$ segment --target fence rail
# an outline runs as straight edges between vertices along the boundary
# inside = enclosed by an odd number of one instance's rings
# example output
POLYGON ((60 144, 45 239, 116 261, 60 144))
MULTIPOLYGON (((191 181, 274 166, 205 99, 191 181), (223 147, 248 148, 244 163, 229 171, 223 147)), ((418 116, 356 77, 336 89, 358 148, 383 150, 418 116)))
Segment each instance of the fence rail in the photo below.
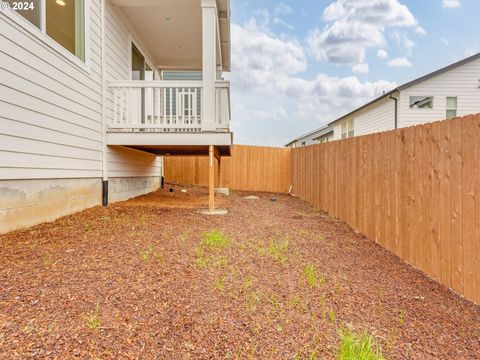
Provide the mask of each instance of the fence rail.
POLYGON ((293 190, 295 194, 348 223, 354 228, 427 274, 470 299, 480 304, 480 114, 338 141, 292 149, 292 174, 293 190))

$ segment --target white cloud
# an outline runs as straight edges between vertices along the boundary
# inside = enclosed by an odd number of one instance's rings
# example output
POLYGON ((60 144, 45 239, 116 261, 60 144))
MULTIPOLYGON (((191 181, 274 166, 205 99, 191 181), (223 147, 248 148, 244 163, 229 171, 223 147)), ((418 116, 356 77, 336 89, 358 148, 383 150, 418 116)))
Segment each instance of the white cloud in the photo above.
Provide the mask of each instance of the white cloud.
MULTIPOLYGON (((326 123, 388 90, 394 88, 397 84, 386 81, 362 82, 355 76, 339 77, 322 74, 307 78, 301 74, 307 69, 306 54, 297 40, 276 35, 253 20, 243 25, 232 23, 232 71, 231 75, 232 93, 236 100, 232 102, 233 120, 232 124, 236 143, 247 143, 273 145, 282 145, 300 133, 309 131, 326 123)), ((359 63, 356 70, 368 70, 367 64, 359 63)))
POLYGON ((410 61, 406 58, 404 57, 400 57, 390 60, 388 63, 388 65, 394 67, 411 67, 412 65, 410 61))
POLYGON ((388 55, 387 51, 383 49, 379 49, 377 52, 377 57, 381 59, 387 59, 389 55, 388 55))
POLYGON ((398 31, 393 31, 391 34, 392 38, 397 42, 398 47, 405 51, 407 55, 411 55, 413 49, 416 45, 416 43, 410 39, 407 33, 398 31))
POLYGON ((446 46, 449 46, 450 44, 448 40, 446 38, 442 37, 441 39, 440 37, 440 41, 446 46))
POLYGON ((290 30, 293 30, 294 28, 295 27, 291 24, 280 18, 274 18, 273 21, 276 24, 281 25, 290 30))
POLYGON ((347 64, 356 64, 364 62, 367 49, 384 47, 386 43, 384 35, 385 29, 399 27, 419 27, 418 22, 406 6, 402 4, 397 0, 335 0, 323 11, 323 20, 328 24, 322 29, 315 29, 309 33, 306 40, 311 54, 316 60, 347 64))
POLYGON ((369 67, 368 63, 364 63, 360 64, 357 64, 353 66, 352 67, 352 72, 355 73, 362 74, 369 73, 369 67))
POLYGON ((457 8, 461 6, 461 4, 459 0, 443 0, 442 7, 445 8, 457 8))
POLYGON ((290 15, 294 13, 294 12, 293 8, 288 5, 284 3, 280 3, 274 10, 274 12, 275 16, 279 16, 290 15))
POLYGON ((415 28, 415 32, 420 35, 426 35, 426 31, 423 27, 419 26, 418 26, 415 28))
POLYGON ((289 74, 301 72, 307 69, 307 62, 304 50, 296 40, 284 40, 270 33, 265 29, 261 28, 254 19, 253 19, 243 26, 232 24, 232 59, 234 59, 237 72, 246 70, 261 71, 270 71, 274 70, 289 74))
POLYGON ((280 3, 280 4, 276 6, 273 12, 274 17, 272 22, 278 25, 281 25, 290 30, 294 29, 294 26, 286 21, 284 18, 285 17, 293 14, 294 12, 293 8, 286 4, 282 3, 280 3))

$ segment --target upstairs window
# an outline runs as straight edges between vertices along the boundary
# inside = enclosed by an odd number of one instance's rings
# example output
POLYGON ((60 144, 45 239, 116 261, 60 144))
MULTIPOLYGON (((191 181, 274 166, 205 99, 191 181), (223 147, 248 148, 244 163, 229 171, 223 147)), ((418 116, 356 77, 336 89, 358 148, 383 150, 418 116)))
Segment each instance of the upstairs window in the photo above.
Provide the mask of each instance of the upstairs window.
POLYGON ((457 97, 447 97, 446 100, 446 119, 451 119, 456 117, 457 115, 457 97))
POLYGON ((41 0, 20 1, 18 0, 3 0, 10 5, 10 9, 15 11, 31 23, 36 27, 40 29, 41 27, 41 15, 40 6, 41 0))
POLYGON ((343 139, 347 138, 354 137, 354 119, 349 119, 341 123, 341 138, 343 139))
POLYGON ((3 1, 10 4, 10 9, 20 15, 36 27, 43 33, 47 35, 64 48, 79 58, 80 60, 85 61, 85 0, 31 0, 27 1, 7 0, 3 1))
POLYGON ((410 96, 409 101, 409 107, 412 109, 432 109, 433 107, 433 97, 429 96, 410 96))
POLYGON ((84 39, 85 30, 84 27, 85 23, 84 4, 84 0, 46 0, 46 33, 57 42, 70 52, 75 55, 83 61, 85 60, 84 39))

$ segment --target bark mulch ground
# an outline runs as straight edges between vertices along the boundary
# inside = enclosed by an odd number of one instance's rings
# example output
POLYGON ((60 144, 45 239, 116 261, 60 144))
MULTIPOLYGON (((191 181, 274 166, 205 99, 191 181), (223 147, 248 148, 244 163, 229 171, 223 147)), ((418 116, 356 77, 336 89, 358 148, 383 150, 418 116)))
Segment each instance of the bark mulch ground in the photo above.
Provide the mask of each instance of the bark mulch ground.
POLYGON ((148 359, 260 358, 264 359, 337 358, 342 334, 348 330, 358 334, 366 332, 373 336, 387 359, 480 359, 480 308, 433 281, 350 228, 298 199, 283 195, 257 194, 258 200, 243 199, 248 193, 238 193, 218 199, 230 213, 223 217, 208 217, 196 213, 194 209, 206 203, 205 189, 190 189, 184 194, 177 188, 174 193, 162 191, 104 208, 96 207, 46 224, 0 236, 0 357, 8 359, 40 358, 123 359, 131 358, 148 359))

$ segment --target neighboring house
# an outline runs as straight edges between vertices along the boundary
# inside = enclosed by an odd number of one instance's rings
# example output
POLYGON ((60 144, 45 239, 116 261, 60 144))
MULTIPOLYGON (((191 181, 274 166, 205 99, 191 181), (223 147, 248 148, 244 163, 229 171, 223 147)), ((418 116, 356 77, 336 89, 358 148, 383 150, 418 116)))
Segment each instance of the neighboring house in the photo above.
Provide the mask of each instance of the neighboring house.
POLYGON ((333 140, 333 128, 327 126, 323 127, 298 137, 284 146, 287 147, 295 148, 299 147, 309 145, 326 142, 333 140))
POLYGON ((446 119, 480 112, 480 53, 472 56, 436 71, 400 86, 388 92, 355 110, 337 119, 328 125, 334 129, 334 140, 363 135, 446 119))
POLYGON ((230 0, 36 0, 21 2, 0 0, 0 159, 0 233, 46 221, 99 204, 122 200, 158 189, 162 170, 162 155, 207 155, 212 158, 208 166, 213 166, 213 157, 229 156, 231 147, 229 82, 222 80, 222 72, 230 70, 230 0))

